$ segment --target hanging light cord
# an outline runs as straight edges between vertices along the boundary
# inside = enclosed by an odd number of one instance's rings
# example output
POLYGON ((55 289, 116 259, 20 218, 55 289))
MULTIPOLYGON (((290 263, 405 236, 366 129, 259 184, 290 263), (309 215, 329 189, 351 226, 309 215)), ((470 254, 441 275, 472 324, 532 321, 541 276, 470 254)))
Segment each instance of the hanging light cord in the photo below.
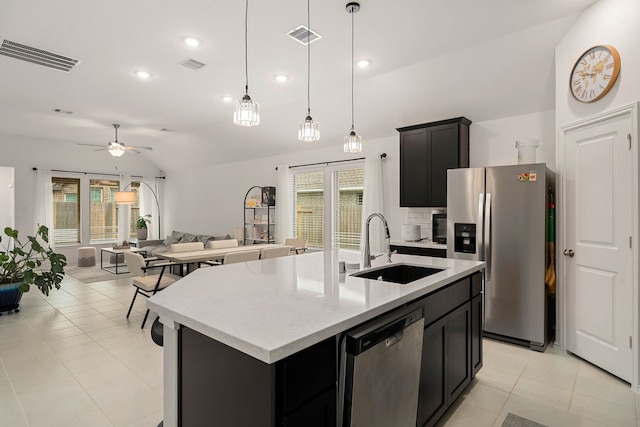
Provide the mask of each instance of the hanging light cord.
POLYGON ((307 63, 308 71, 307 69, 308 79, 308 89, 307 87, 308 106, 307 115, 310 116, 310 46, 311 42, 310 37, 311 37, 310 18, 310 0, 307 0, 307 28, 308 32, 307 49, 307 63))
POLYGON ((245 9, 245 94, 248 95, 248 40, 247 42, 248 36, 248 0, 246 0, 245 9))
POLYGON ((354 131, 354 72, 353 68, 354 52, 354 15, 355 11, 353 9, 351 12, 351 22, 352 20, 351 27, 351 68, 351 116, 352 118, 351 131, 354 131))

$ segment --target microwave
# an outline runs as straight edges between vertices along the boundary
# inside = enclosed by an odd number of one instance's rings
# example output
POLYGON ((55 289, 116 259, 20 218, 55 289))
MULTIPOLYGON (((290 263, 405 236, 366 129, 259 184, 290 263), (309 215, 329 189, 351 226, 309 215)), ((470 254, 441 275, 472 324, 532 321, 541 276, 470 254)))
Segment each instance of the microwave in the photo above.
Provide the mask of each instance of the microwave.
POLYGON ((432 214, 432 242, 440 244, 446 244, 447 228, 447 214, 432 214))

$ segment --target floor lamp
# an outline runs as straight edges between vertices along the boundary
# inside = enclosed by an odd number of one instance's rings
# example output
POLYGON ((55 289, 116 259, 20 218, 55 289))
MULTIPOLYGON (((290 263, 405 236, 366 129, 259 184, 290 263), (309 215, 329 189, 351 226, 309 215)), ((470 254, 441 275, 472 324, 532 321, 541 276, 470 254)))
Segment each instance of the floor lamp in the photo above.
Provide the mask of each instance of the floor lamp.
POLYGON ((132 183, 137 182, 144 185, 149 188, 155 199, 157 207, 158 217, 157 219, 158 223, 158 239, 161 239, 160 228, 161 221, 160 220, 160 209, 157 195, 151 186, 143 181, 133 181, 126 185, 123 191, 119 191, 115 193, 115 203, 118 204, 130 205, 136 203, 137 199, 136 193, 132 191, 125 191, 130 187, 132 183))

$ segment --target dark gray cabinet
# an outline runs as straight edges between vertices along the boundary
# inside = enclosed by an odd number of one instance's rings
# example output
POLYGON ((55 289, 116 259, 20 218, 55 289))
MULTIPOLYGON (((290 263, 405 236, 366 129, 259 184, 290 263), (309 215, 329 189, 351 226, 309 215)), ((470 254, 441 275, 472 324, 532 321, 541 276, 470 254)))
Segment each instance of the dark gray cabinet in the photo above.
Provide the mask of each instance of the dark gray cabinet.
POLYGON ((481 302, 478 308, 474 304, 482 295, 473 295, 478 289, 473 285, 481 284, 481 273, 476 273, 428 296, 424 300, 425 324, 418 404, 417 426, 434 426, 469 384, 477 371, 482 366, 481 319, 481 302), (474 314, 480 322, 479 327, 474 320, 474 314))
POLYGON ((447 198, 447 169, 469 167, 469 126, 472 121, 464 117, 399 128, 400 136, 400 207, 445 207, 447 198))
MULTIPOLYGON (((184 326, 179 329, 178 385, 179 393, 179 425, 192 427, 218 425, 262 427, 289 426, 322 427, 335 427, 337 419, 339 336, 329 338, 273 364, 267 364, 184 326)), ((482 363, 482 272, 477 272, 414 301, 409 304, 423 309, 425 325, 423 341, 417 417, 417 426, 432 426, 437 422, 468 385, 482 363)))
POLYGON ((211 425, 249 427, 299 426, 322 427, 335 427, 336 415, 337 351, 335 338, 330 338, 291 356, 273 364, 267 364, 184 326, 179 331, 179 426, 206 427, 211 425))

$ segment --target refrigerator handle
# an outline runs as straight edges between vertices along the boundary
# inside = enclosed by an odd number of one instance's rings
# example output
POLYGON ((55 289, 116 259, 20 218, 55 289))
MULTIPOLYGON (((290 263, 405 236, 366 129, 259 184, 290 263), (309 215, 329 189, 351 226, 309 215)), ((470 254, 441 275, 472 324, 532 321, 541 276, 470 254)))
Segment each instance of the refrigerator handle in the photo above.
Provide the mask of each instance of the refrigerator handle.
POLYGON ((485 252, 484 255, 484 259, 486 263, 486 272, 485 274, 486 280, 491 280, 491 270, 492 265, 491 260, 491 247, 492 243, 491 236, 491 222, 491 194, 486 192, 486 200, 484 212, 484 227, 483 243, 485 252))
POLYGON ((480 193, 478 200, 478 216, 477 214, 478 222, 476 225, 477 234, 476 243, 476 247, 477 259, 484 262, 485 249, 484 245, 483 232, 483 225, 484 225, 482 221, 484 209, 484 193, 480 193))

